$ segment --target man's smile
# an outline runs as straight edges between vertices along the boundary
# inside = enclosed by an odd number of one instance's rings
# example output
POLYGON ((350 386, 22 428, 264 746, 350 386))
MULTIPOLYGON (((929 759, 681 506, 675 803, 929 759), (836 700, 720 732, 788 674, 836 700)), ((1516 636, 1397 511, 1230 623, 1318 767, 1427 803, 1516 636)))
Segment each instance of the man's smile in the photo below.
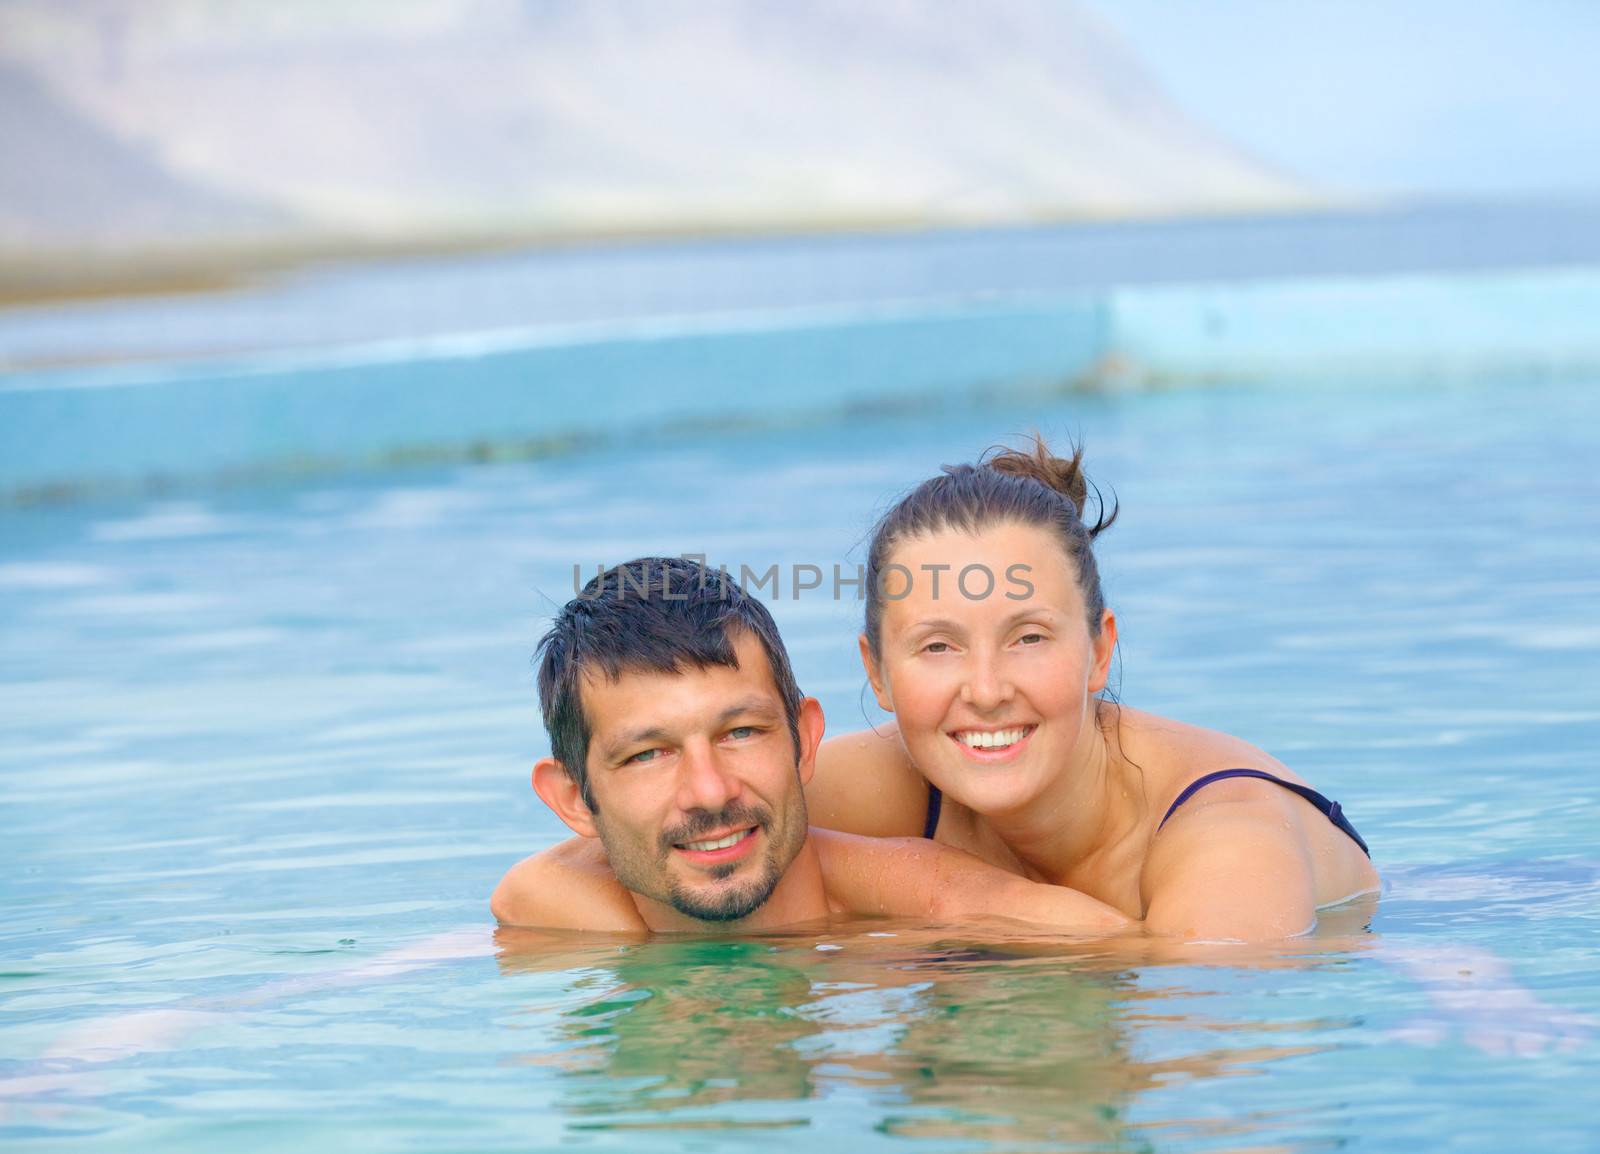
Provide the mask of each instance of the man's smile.
POLYGON ((712 837, 673 844, 673 848, 689 860, 697 863, 714 864, 731 861, 741 857, 751 849, 754 843, 754 835, 760 827, 755 824, 712 837))

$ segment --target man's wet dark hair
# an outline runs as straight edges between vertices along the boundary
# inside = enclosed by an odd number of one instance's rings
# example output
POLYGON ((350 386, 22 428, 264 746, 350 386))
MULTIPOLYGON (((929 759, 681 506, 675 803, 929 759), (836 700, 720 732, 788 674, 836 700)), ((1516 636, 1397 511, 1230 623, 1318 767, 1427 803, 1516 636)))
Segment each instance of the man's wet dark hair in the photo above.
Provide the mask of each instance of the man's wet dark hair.
POLYGON ((579 595, 565 605, 538 646, 538 690, 544 723, 551 741, 552 754, 579 785, 586 805, 595 810, 585 764, 592 733, 582 705, 582 678, 597 674, 615 683, 626 672, 677 673, 716 666, 738 669, 734 646, 740 632, 755 636, 761 643, 785 711, 797 758, 800 750, 798 719, 802 697, 770 611, 722 573, 681 558, 643 557, 609 569, 589 581, 579 595))

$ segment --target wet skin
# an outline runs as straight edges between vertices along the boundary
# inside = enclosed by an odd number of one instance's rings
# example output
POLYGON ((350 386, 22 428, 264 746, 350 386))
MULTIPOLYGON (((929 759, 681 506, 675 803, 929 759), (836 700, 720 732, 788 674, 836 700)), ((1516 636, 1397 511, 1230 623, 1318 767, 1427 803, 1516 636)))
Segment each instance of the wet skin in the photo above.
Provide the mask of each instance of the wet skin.
POLYGON ((733 642, 738 668, 715 666, 672 673, 627 670, 615 682, 598 673, 584 677, 583 706, 592 731, 586 769, 594 808, 585 805, 570 776, 555 759, 544 759, 535 768, 534 785, 544 799, 578 834, 601 839, 614 878, 632 894, 642 916, 651 929, 684 928, 695 922, 736 921, 764 911, 763 920, 827 915, 819 884, 807 887, 804 873, 788 878, 789 868, 806 848, 807 826, 803 791, 823 729, 820 707, 808 698, 799 718, 801 748, 797 750, 761 643, 743 634, 733 642))

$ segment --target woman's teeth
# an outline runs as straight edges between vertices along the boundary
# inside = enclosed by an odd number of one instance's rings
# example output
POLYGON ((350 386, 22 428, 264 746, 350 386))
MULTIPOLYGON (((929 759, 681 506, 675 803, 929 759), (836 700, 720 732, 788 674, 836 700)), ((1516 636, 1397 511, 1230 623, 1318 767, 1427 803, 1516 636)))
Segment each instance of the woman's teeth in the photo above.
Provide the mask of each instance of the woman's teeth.
POLYGON ((684 848, 695 851, 708 851, 731 847, 745 838, 752 830, 746 829, 728 835, 718 839, 706 841, 684 843, 684 848))
POLYGON ((988 732, 976 731, 961 731, 956 736, 961 743, 971 748, 983 749, 1002 748, 1012 745, 1021 740, 1031 731, 1031 727, 1020 727, 1012 729, 988 732))

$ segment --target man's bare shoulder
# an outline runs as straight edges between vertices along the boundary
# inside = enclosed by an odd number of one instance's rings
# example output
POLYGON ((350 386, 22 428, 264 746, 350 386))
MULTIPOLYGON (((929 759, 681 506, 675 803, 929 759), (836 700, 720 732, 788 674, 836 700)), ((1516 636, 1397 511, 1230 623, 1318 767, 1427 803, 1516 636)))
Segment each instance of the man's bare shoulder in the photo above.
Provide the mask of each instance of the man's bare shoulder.
POLYGON ((575 837, 519 861, 505 874, 491 898, 491 913, 504 925, 615 932, 643 932, 646 927, 628 891, 617 881, 598 839, 575 837))

